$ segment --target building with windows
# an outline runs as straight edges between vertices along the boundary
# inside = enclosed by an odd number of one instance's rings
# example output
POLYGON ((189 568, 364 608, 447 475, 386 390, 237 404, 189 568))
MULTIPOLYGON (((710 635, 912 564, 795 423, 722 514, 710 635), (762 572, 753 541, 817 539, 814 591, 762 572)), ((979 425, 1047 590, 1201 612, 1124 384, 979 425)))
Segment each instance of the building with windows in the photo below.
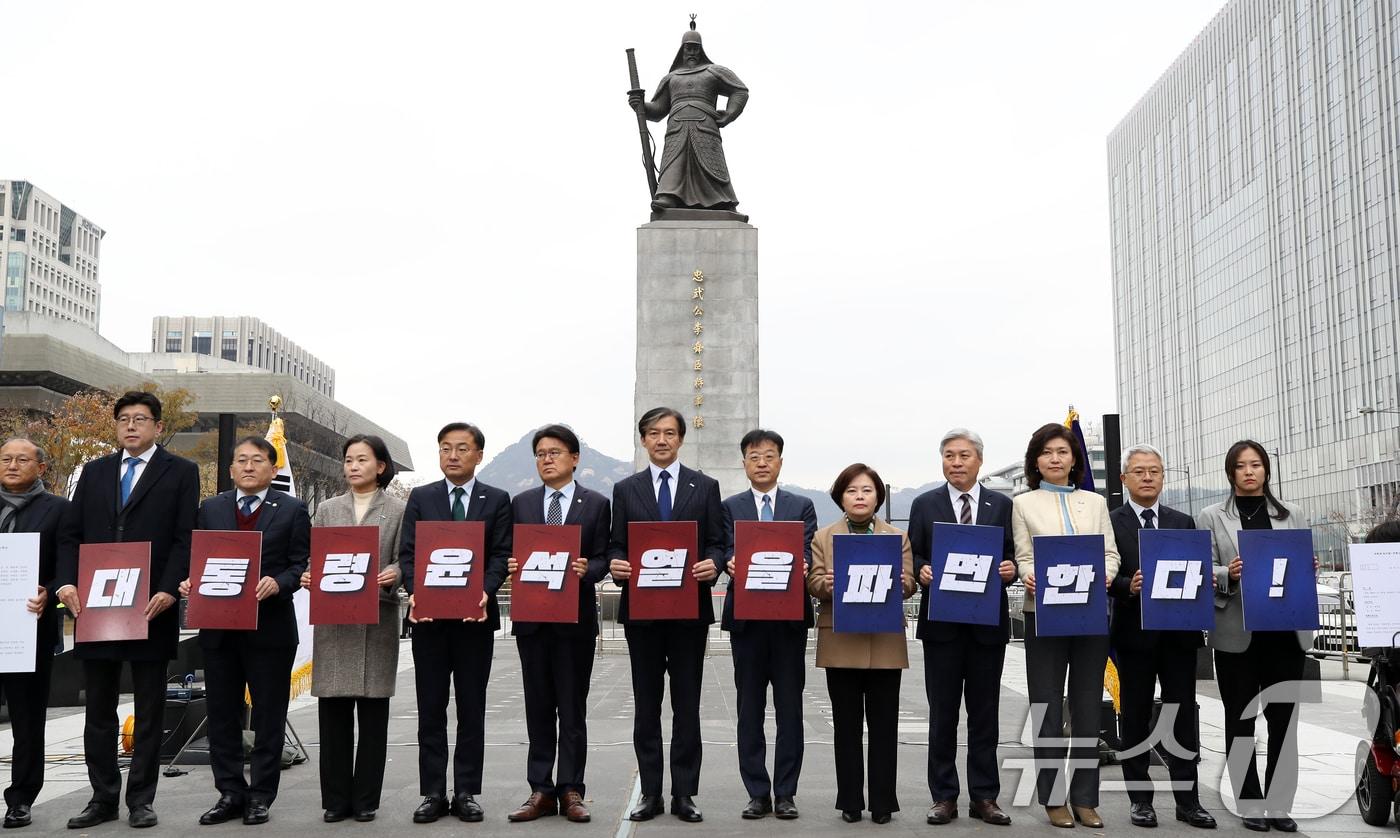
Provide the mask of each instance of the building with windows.
POLYGON ((1184 51, 1107 138, 1117 385, 1123 444, 1148 442, 1164 450, 1168 468, 1167 501, 1184 509, 1188 475, 1197 509, 1227 494, 1224 454, 1237 439, 1252 438, 1271 452, 1275 492, 1303 506, 1325 566, 1343 562, 1344 545, 1394 509, 1400 484, 1400 398, 1397 362, 1400 326, 1400 4, 1355 0, 1232 0, 1184 51))
POLYGON ((0 267, 4 272, 4 310, 18 312, 28 311, 61 320, 76 322, 94 330, 98 328, 100 311, 100 289, 98 271, 103 230, 56 199, 24 180, 0 180, 0 267))
POLYGON ((183 317, 157 316, 152 321, 151 353, 191 353, 220 359, 294 377, 326 396, 334 398, 334 369, 255 317, 183 317))

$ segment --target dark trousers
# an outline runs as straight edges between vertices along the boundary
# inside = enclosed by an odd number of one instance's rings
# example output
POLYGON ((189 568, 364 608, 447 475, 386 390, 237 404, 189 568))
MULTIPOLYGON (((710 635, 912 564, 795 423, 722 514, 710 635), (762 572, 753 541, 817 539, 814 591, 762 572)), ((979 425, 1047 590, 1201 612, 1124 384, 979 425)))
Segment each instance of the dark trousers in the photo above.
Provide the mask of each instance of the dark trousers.
POLYGON ((1097 747, 1102 705, 1103 681, 1108 649, 1108 636, 1039 637, 1035 635, 1035 614, 1026 613, 1026 656, 1027 682, 1032 718, 1042 715, 1033 750, 1037 771, 1037 792, 1040 805, 1060 806, 1068 804, 1097 808, 1099 800, 1099 767, 1097 747), (1067 699, 1072 743, 1063 736, 1063 707, 1067 699))
MULTIPOLYGON (((94 801, 115 808, 121 796, 121 774, 118 767, 117 751, 119 725, 117 715, 122 660, 89 659, 83 661, 86 698, 84 750, 94 801)), ((133 688, 135 724, 133 753, 127 779, 126 802, 129 807, 153 804, 158 777, 168 661, 130 661, 133 688)))
POLYGON ((475 795, 481 792, 484 755, 484 732, 486 695, 493 655, 493 632, 483 624, 441 620, 414 624, 412 643, 419 721, 418 726, 420 795, 447 798, 446 774, 448 761, 447 710, 450 693, 455 690, 457 731, 453 767, 454 793, 460 795, 475 795))
POLYGON ((371 811, 379 808, 387 757, 387 730, 390 706, 390 698, 348 697, 323 697, 318 700, 318 712, 320 744, 320 781, 322 806, 325 810, 343 813, 371 811), (359 735, 356 741, 355 728, 358 714, 359 735))
POLYGON ((236 637, 226 637, 220 645, 203 648, 206 676, 207 727, 211 767, 216 787, 221 795, 242 801, 253 798, 271 806, 278 792, 290 689, 290 675, 297 647, 255 647, 236 637), (251 722, 254 738, 249 763, 251 781, 244 776, 243 716, 245 684, 251 700, 251 722))
POLYGON ((1294 632, 1253 632, 1249 647, 1242 653, 1214 651, 1215 669, 1225 716, 1225 740, 1228 766, 1239 764, 1229 758, 1239 748, 1248 754, 1246 766, 1240 777, 1231 769, 1230 776, 1242 817, 1261 817, 1264 812, 1284 814, 1292 809, 1298 778, 1298 756, 1296 739, 1297 703, 1270 703, 1263 709, 1268 735, 1264 791, 1261 792, 1254 753, 1255 716, 1253 706, 1261 691, 1280 682, 1301 680, 1305 659, 1294 632))
POLYGON ((1178 751, 1190 751, 1189 759, 1167 754, 1165 760, 1173 786, 1173 794, 1177 807, 1198 806, 1197 767, 1195 760, 1200 747, 1195 688, 1196 648, 1159 640, 1154 647, 1119 649, 1116 663, 1120 684, 1120 723, 1124 751, 1142 750, 1141 754, 1122 759, 1123 774, 1131 802, 1151 804, 1154 796, 1149 774, 1150 750, 1141 746, 1148 741, 1165 741, 1169 734, 1178 751), (1161 685, 1162 714, 1176 713, 1171 730, 1151 730, 1155 685, 1159 680, 1161 685))
POLYGON ((737 699, 737 746, 741 778, 750 797, 795 797, 804 754, 803 703, 806 669, 806 631, 787 624, 749 621, 742 630, 730 634, 737 699), (766 741, 764 728, 768 688, 771 683, 776 724, 774 772, 771 782, 766 766, 766 741))
POLYGON ((652 622, 644 625, 626 625, 625 631, 629 652, 634 699, 634 749, 637 757, 642 794, 657 796, 661 794, 663 775, 663 753, 661 713, 667 675, 670 679, 670 700, 672 712, 672 737, 670 750, 671 796, 693 796, 697 794, 702 755, 699 706, 708 626, 689 623, 652 622))
POLYGON ((13 739, 11 783, 4 791, 6 806, 27 805, 32 806, 44 783, 45 729, 53 660, 52 633, 45 632, 40 635, 36 653, 36 667, 34 673, 13 673, 0 675, 0 685, 8 705, 13 739))
POLYGON ((865 810, 865 763, 862 759, 862 722, 868 730, 869 809, 873 813, 900 811, 896 793, 898 712, 901 669, 860 669, 826 668, 826 678, 831 703, 837 788, 836 808, 846 812, 865 810))
POLYGON ((996 800, 1000 792, 997 753, 999 738, 999 700, 1005 653, 1005 644, 981 644, 971 639, 970 632, 954 640, 924 639, 925 689, 930 708, 928 764, 928 785, 933 801, 956 801, 961 791, 956 761, 960 708, 965 696, 968 721, 967 763, 969 796, 973 800, 996 800))
POLYGON ((529 745, 527 757, 527 780, 532 790, 557 797, 571 790, 585 794, 584 779, 588 746, 586 711, 596 645, 595 636, 546 624, 538 626, 532 633, 516 637, 521 664, 529 745), (551 778, 557 752, 558 761, 557 783, 551 778))

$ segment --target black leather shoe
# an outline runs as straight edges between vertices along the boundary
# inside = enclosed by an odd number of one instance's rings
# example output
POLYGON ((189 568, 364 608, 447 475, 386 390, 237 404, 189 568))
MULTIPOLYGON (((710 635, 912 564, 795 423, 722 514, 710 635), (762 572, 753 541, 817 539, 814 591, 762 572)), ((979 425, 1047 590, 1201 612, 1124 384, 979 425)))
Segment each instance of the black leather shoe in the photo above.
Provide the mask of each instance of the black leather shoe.
POLYGON ((1176 819, 1193 827, 1207 829, 1214 829, 1218 826, 1216 820, 1200 804, 1192 808, 1176 807, 1176 819))
POLYGON ((116 806, 103 804, 92 800, 79 815, 69 819, 66 826, 70 829, 86 829, 118 818, 118 812, 116 806))
POLYGON ((930 825, 941 825, 949 823, 958 816, 956 802, 952 800, 940 800, 933 803, 926 815, 926 822, 930 825))
POLYGON ((269 819, 269 806, 265 801, 254 799, 250 799, 246 805, 242 820, 245 825, 258 825, 267 823, 269 819))
POLYGON ((891 822, 892 813, 888 812, 872 812, 871 817, 872 822, 876 824, 887 824, 891 822))
POLYGON ((327 823, 334 823, 344 821, 350 816, 350 812, 327 809, 323 814, 323 821, 327 823))
POLYGON ((148 828, 156 826, 158 822, 157 816, 151 805, 138 805, 130 808, 128 820, 129 825, 134 828, 148 828))
POLYGON ((672 796, 670 808, 671 813, 684 822, 695 823, 703 821, 703 815, 694 802, 691 796, 685 795, 672 796))
POLYGON ((358 811, 354 815, 354 820, 357 822, 371 822, 375 820, 378 811, 371 809, 358 811))
POLYGON ((31 807, 26 804, 18 804, 8 807, 3 822, 3 828, 18 828, 27 826, 31 824, 31 807))
POLYGON ((1245 828, 1252 831, 1263 832, 1268 832, 1270 829, 1269 821, 1261 817, 1245 817, 1241 819, 1245 828))
POLYGON ((465 822, 481 822, 484 817, 483 809, 471 794, 456 794, 453 803, 453 807, 459 819, 465 822))
POLYGON ((742 811, 740 816, 744 819, 760 819, 772 813, 773 811, 773 806, 770 800, 766 797, 753 797, 742 811))
POLYGON ((244 810, 244 804, 239 800, 228 795, 224 795, 208 810, 200 816, 199 821, 200 825, 211 825, 223 823, 241 815, 244 810))
POLYGON ((776 818, 785 820, 796 819, 800 816, 793 797, 785 796, 780 796, 775 798, 774 803, 774 810, 776 818))
POLYGON ((1292 818, 1286 815, 1280 816, 1268 817, 1266 822, 1274 829, 1283 832, 1292 833, 1298 831, 1298 825, 1292 818))
POLYGON ((1130 820, 1132 825, 1140 827, 1155 828, 1158 824, 1157 816, 1152 805, 1148 803, 1133 803, 1131 807, 1130 820))
POLYGON ((627 815, 630 821, 647 821, 652 819, 656 816, 665 813, 664 803, 659 795, 643 795, 640 799, 638 805, 627 815))
POLYGON ((436 821, 441 817, 449 813, 449 806, 445 798, 434 796, 427 796, 418 808, 414 811, 412 819, 414 823, 431 823, 436 821))
POLYGON ((841 814, 842 820, 847 823, 853 823, 861 821, 863 816, 861 810, 843 810, 841 814))

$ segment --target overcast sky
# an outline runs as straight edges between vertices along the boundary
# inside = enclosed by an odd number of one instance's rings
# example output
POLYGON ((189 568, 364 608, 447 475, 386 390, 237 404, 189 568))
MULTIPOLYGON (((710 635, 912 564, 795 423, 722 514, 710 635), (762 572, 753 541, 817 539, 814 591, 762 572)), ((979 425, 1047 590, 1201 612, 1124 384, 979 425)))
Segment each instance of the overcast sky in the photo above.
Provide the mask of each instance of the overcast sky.
POLYGON ((1224 4, 1219 0, 1159 2, 885 2, 301 3, 5 3, 3 15, 6 97, 0 134, 0 177, 29 180, 103 227, 101 333, 128 351, 148 351, 153 314, 256 315, 337 369, 337 398, 407 440, 421 473, 436 477, 434 432, 446 420, 469 419, 485 429, 488 456, 539 424, 562 419, 597 449, 631 457, 636 227, 649 219, 635 120, 626 105, 625 47, 636 47, 644 87, 655 88, 695 10, 709 58, 734 70, 753 91, 746 111, 723 135, 737 196, 760 233, 762 421, 787 437, 785 480, 822 488, 849 461, 866 460, 897 486, 938 479, 936 441, 947 427, 966 424, 985 436, 989 469, 1021 458, 1030 431, 1075 404, 1087 418, 1115 410, 1105 147, 1107 134, 1224 4))

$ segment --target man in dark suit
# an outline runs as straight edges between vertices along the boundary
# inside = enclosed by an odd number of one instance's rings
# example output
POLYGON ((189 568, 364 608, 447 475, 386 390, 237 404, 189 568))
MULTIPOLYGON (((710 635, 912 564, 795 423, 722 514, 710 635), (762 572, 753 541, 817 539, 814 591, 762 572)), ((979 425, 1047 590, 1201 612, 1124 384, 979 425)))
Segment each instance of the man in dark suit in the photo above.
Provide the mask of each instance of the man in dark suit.
MULTIPOLYGON (((270 486, 278 471, 276 449, 268 440, 250 435, 236 444, 230 470, 236 488, 211 497, 200 506, 197 529, 255 531, 262 532, 260 574, 255 593, 259 603, 257 629, 249 631, 202 629, 198 638, 205 660, 210 761, 219 800, 198 819, 204 825, 223 823, 241 814, 244 824, 265 824, 278 791, 291 673, 299 640, 293 597, 309 561, 311 524, 305 503, 270 486), (254 742, 250 759, 251 783, 244 775, 243 725, 245 683, 251 699, 254 742)), ((181 584, 181 596, 189 596, 191 580, 181 584)))
POLYGON ((512 513, 508 493, 477 481, 474 474, 484 455, 484 434, 474 425, 459 422, 446 425, 438 434, 440 468, 446 479, 415 488, 407 501, 402 526, 400 561, 414 625, 412 643, 419 722, 418 727, 420 792, 426 797, 413 814, 414 823, 430 823, 451 812, 467 822, 481 822, 484 812, 474 796, 481 792, 484 755, 485 703, 493 653, 495 631, 501 626, 496 594, 507 576, 512 537, 512 513), (422 620, 414 614, 416 528, 419 521, 482 521, 485 525, 486 568, 484 573, 483 620, 422 620), (448 759, 447 706, 454 685, 456 697, 457 735, 453 766, 454 794, 449 804, 446 781, 448 759))
POLYGON ((811 561, 811 542, 818 525, 812 500, 778 488, 784 442, 778 433, 760 428, 746 433, 739 445, 750 489, 723 500, 726 570, 730 577, 723 608, 721 627, 730 633, 736 691, 737 739, 740 774, 751 800, 740 814, 745 819, 760 819, 771 812, 781 819, 798 818, 795 796, 803 758, 803 691, 805 686, 807 634, 814 623, 810 596, 804 596, 804 619, 790 622, 743 621, 734 619, 734 526, 736 521, 801 521, 804 525, 804 570, 794 576, 800 586, 811 561), (776 722, 774 775, 771 780, 765 764, 766 744, 764 725, 768 688, 771 683, 776 722))
POLYGON ((675 409, 660 407, 647 411, 638 422, 639 435, 650 460, 647 468, 617 483, 613 495, 613 518, 609 554, 611 575, 622 588, 618 618, 624 625, 628 644, 635 703, 633 738, 639 769, 642 800, 628 815, 632 821, 646 821, 665 811, 662 798, 663 762, 661 711, 666 675, 670 676, 672 715, 671 768, 671 812, 685 822, 700 822, 704 817, 695 804, 702 755, 699 710, 708 627, 714 620, 710 593, 724 555, 723 516, 717 481, 678 463, 686 429, 684 417, 675 409), (631 575, 628 548, 628 524, 633 521, 696 521, 698 542, 692 572, 697 581, 698 618, 694 620, 636 621, 629 619, 627 581, 631 575))
POLYGON ((923 642, 926 692, 930 708, 928 766, 928 781, 933 803, 926 816, 928 824, 946 824, 957 817, 957 799, 960 792, 956 758, 960 704, 967 699, 969 816, 994 825, 1010 825, 1010 818, 997 805, 1000 788, 997 759, 999 699, 1006 644, 1011 633, 1005 589, 1015 578, 1010 498, 980 485, 977 480, 984 449, 981 437, 960 427, 946 433, 939 444, 945 485, 921 494, 911 506, 909 535, 915 567, 922 590, 916 636, 923 642), (1001 582, 1000 623, 996 626, 973 625, 928 619, 929 589, 934 582, 931 564, 933 523, 937 522, 997 526, 1003 529, 1003 558, 998 569, 1001 582))
POLYGON ((55 643, 59 627, 55 598, 49 596, 56 570, 57 538, 60 520, 69 504, 68 500, 49 493, 42 479, 49 462, 45 451, 27 438, 12 438, 0 446, 0 533, 38 533, 38 587, 35 596, 27 600, 28 611, 37 615, 34 671, 0 674, 0 686, 8 706, 13 736, 11 783, 5 791, 6 812, 3 823, 5 828, 24 827, 31 822, 30 810, 44 783, 44 737, 55 643))
POLYGON ((146 640, 83 643, 74 650, 83 663, 87 699, 83 747, 94 796, 82 812, 67 823, 71 829, 88 828, 117 817, 122 784, 114 744, 118 735, 117 709, 122 662, 130 662, 135 705, 134 749, 127 781, 126 801, 132 827, 145 828, 158 823, 152 805, 156 790, 168 661, 176 656, 179 630, 177 610, 173 610, 180 583, 188 576, 190 540, 199 500, 199 475, 196 463, 170 454, 155 442, 163 430, 160 401, 151 393, 130 391, 115 401, 113 412, 116 435, 122 450, 86 464, 60 528, 57 583, 57 596, 78 620, 83 610, 77 591, 79 547, 83 543, 151 542, 150 598, 144 612, 150 626, 146 640))
POLYGON ((1175 713, 1172 733, 1177 744, 1193 754, 1191 759, 1167 758, 1176 804, 1176 819, 1199 828, 1215 828, 1217 822, 1199 803, 1195 758, 1199 748, 1195 688, 1197 651, 1203 644, 1200 631, 1144 631, 1141 627, 1140 597, 1142 585, 1138 532, 1147 528, 1196 529, 1193 517, 1158 502, 1165 477, 1162 453, 1150 445, 1136 445, 1123 451, 1122 482, 1128 492, 1128 502, 1109 514, 1121 562, 1109 590, 1115 601, 1110 632, 1120 682, 1120 720, 1124 751, 1142 752, 1122 759, 1123 773, 1131 803, 1131 823, 1143 827, 1157 827, 1149 768, 1149 738, 1156 681, 1161 681, 1162 714, 1175 713))
MULTIPOLYGON (((542 486, 522 492, 511 501, 516 524, 579 525, 581 551, 568 570, 580 576, 577 623, 512 622, 521 663, 528 737, 527 776, 532 792, 526 802, 507 817, 512 822, 528 821, 562 812, 571 822, 588 822, 592 818, 584 802, 587 747, 586 709, 598 633, 596 585, 606 575, 611 516, 609 499, 574 482, 574 473, 579 461, 580 443, 573 431, 563 425, 549 425, 535 433, 532 444, 542 486), (558 750, 557 782, 550 780, 558 750)), ((511 557, 508 570, 514 577, 518 562, 528 557, 511 557)))

